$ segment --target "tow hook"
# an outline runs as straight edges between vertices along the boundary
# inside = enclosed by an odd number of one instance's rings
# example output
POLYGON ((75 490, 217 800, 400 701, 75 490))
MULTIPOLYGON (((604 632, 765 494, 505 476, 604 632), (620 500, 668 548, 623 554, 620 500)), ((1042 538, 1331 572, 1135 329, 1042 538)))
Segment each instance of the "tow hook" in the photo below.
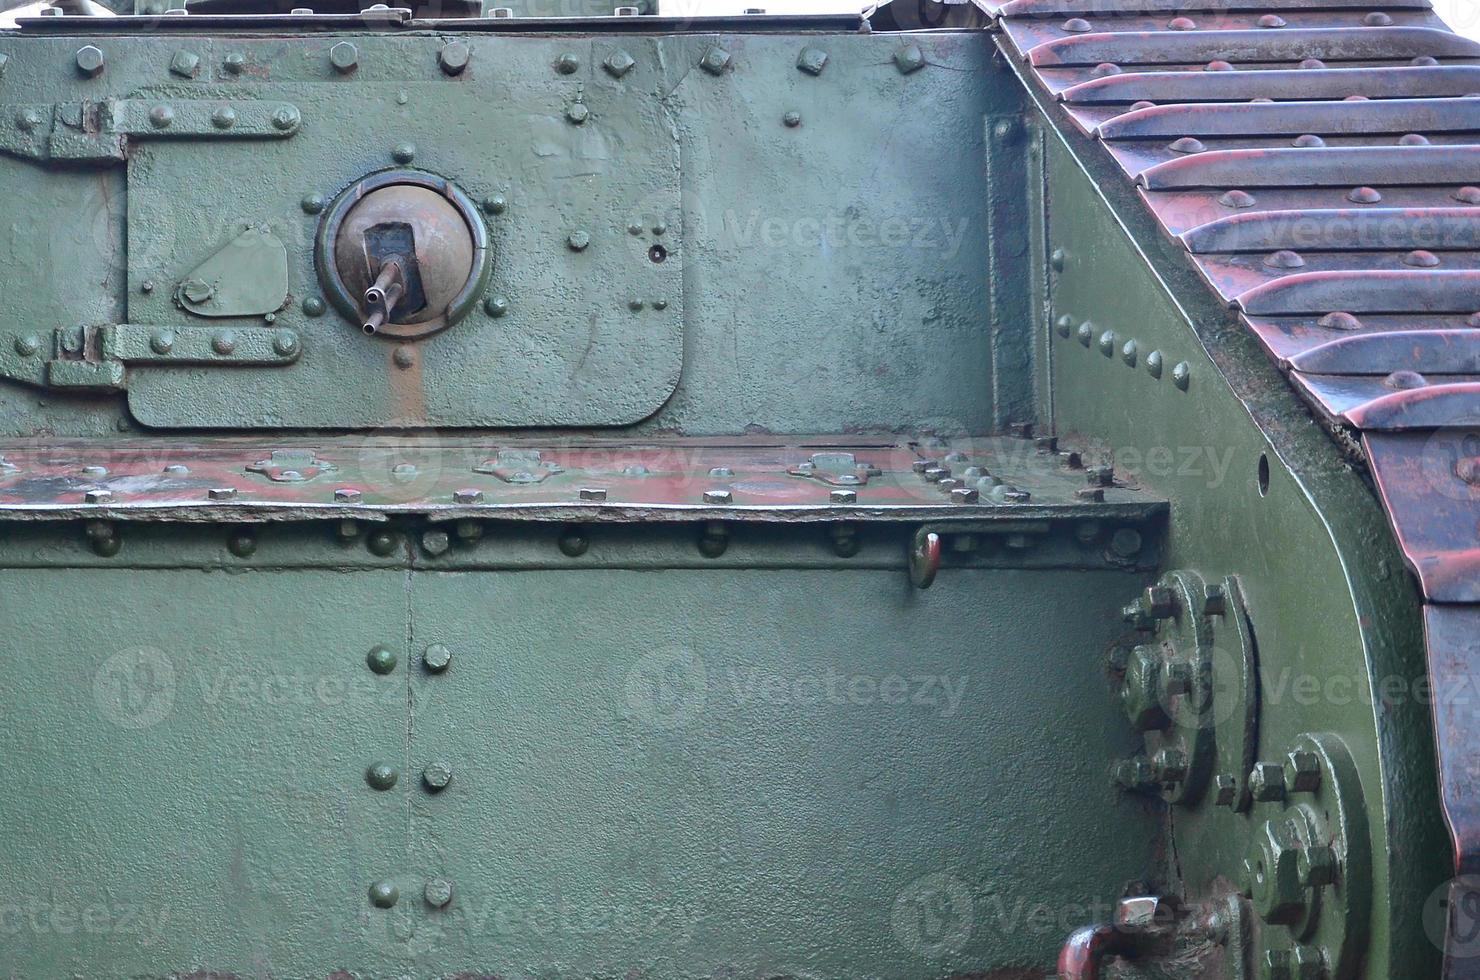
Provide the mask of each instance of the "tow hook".
POLYGON ((1060 980, 1101 980, 1103 959, 1110 956, 1133 958, 1140 954, 1152 941, 1176 928, 1177 912, 1171 900, 1157 896, 1139 896, 1122 899, 1117 905, 1114 925, 1098 924, 1083 927, 1073 932, 1061 949, 1058 959, 1058 973, 1060 980))

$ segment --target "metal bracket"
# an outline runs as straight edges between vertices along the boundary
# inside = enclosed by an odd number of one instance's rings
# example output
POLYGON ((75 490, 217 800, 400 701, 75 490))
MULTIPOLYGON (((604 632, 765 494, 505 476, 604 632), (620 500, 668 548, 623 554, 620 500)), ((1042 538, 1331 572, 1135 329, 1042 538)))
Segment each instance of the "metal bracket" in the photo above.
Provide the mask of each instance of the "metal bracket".
POLYGON ((789 475, 813 479, 831 486, 857 486, 867 484, 870 477, 880 475, 882 470, 870 463, 858 462, 854 454, 850 452, 825 452, 812 454, 809 460, 787 469, 789 475))
POLYGON ((495 457, 474 467, 474 472, 492 475, 505 483, 519 485, 531 485, 540 483, 550 476, 565 471, 556 463, 543 461, 539 450, 500 449, 495 457))
POLYGON ((246 472, 259 474, 276 483, 300 483, 310 481, 320 476, 331 475, 337 472, 337 467, 329 462, 319 459, 313 449, 272 450, 267 459, 260 460, 245 467, 246 472))
POLYGON ((275 366, 294 363, 301 354, 302 344, 297 332, 287 329, 276 329, 257 326, 238 329, 224 328, 151 326, 122 324, 102 327, 100 351, 105 361, 115 361, 127 364, 190 364, 275 366))
POLYGON ((103 160, 125 160, 128 140, 158 137, 180 138, 281 139, 293 136, 301 127, 301 111, 291 103, 259 100, 230 100, 208 101, 163 99, 159 100, 117 100, 56 104, 0 105, 0 152, 32 159, 103 160))

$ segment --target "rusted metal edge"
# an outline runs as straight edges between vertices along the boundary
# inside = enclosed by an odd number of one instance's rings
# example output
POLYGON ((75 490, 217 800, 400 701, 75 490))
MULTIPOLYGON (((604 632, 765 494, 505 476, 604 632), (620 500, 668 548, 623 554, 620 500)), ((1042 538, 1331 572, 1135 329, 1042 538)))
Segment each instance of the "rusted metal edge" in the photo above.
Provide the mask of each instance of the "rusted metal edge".
POLYGON ((1385 375, 1401 370, 1439 374, 1480 374, 1480 330, 1417 329, 1404 331, 1376 331, 1349 335, 1308 348, 1293 356, 1281 359, 1282 367, 1307 373, 1363 375, 1385 375))
POLYGON ((1425 66, 1246 70, 1218 71, 1150 71, 1115 74, 1075 84, 1058 93, 1057 99, 1076 105, 1130 104, 1141 101, 1190 103, 1235 101, 1259 98, 1298 100, 1344 99, 1358 95, 1371 99, 1401 99, 1457 97, 1480 91, 1480 65, 1425 66))
POLYGON ((1233 215, 1193 227, 1178 236, 1192 254, 1264 252, 1282 249, 1323 251, 1471 250, 1480 249, 1480 208, 1391 208, 1254 211, 1233 215))
POLYGON ((1323 314, 1338 311, 1353 313, 1473 313, 1480 304, 1480 270, 1426 270, 1317 271, 1291 274, 1257 286, 1237 296, 1233 303, 1240 309, 1252 315, 1323 314))
POLYGON ((1175 159, 1148 168, 1135 176, 1139 184, 1149 189, 1352 186, 1375 183, 1383 185, 1418 185, 1451 184, 1457 187, 1475 182, 1480 172, 1480 145, 1422 145, 1418 146, 1381 146, 1212 150, 1175 159))

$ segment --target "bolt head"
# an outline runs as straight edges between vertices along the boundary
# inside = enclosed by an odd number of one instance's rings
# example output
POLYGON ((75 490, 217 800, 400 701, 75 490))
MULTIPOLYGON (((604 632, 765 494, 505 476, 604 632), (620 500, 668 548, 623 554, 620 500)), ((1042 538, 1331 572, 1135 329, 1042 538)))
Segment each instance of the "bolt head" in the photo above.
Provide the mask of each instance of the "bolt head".
POLYGON ((1292 961, 1295 980, 1323 980, 1327 975, 1326 961, 1323 951, 1317 947, 1301 946, 1294 950, 1292 961))
POLYGON ((1236 776, 1226 773, 1216 775, 1214 782, 1214 797, 1215 805, 1225 807, 1235 807, 1238 800, 1238 782, 1236 776))
POLYGON ((1274 802, 1284 799, 1286 792, 1284 768, 1277 764, 1260 762, 1255 764, 1249 778, 1249 787, 1253 799, 1258 802, 1274 802))
POLYGON ((428 791, 439 792, 447 787, 452 780, 452 770, 446 763, 436 762, 426 766, 423 772, 423 782, 428 791))
POLYGON ((1151 761, 1156 773, 1157 781, 1164 785, 1184 782, 1187 777, 1189 765, 1186 753, 1179 749, 1168 747, 1164 747, 1156 752, 1151 761))
POLYGON ((399 892, 396 886, 388 882, 381 881, 373 884, 370 889, 369 896, 371 904, 377 908, 388 909, 394 906, 399 898, 399 892))
POLYGON ((823 72, 828 60, 828 54, 821 49, 811 46, 806 46, 800 53, 797 62, 797 68, 810 75, 817 76, 823 72))
POLYGON ((460 75, 468 66, 471 56, 471 48, 465 41, 455 40, 443 46, 439 53, 439 65, 444 73, 450 76, 460 75))
POLYGON ((423 661, 426 670, 432 673, 441 673, 447 670, 450 665, 452 654, 449 648, 442 644, 433 644, 428 646, 424 652, 423 661))
POLYGON ((903 74, 910 74, 924 67, 926 63, 924 53, 918 45, 912 44, 899 49, 894 56, 894 61, 899 71, 903 74))
POLYGON ((398 662, 398 658, 395 652, 386 646, 377 645, 368 652, 366 659, 368 667, 375 673, 381 675, 388 675, 394 671, 398 662))
POLYGON ((96 77, 103 71, 106 61, 105 57, 101 49, 94 45, 87 45, 78 50, 76 54, 76 62, 78 70, 85 76, 91 78, 96 77))
POLYGON ((1121 695, 1122 706, 1134 730, 1143 732, 1165 728, 1171 723, 1161 700, 1162 661, 1156 649, 1145 645, 1136 645, 1128 657, 1121 695))
POLYGON ((584 501, 606 501, 608 494, 607 488, 581 488, 579 491, 579 498, 584 501))
POLYGON ((215 501, 223 501, 232 500, 237 497, 237 489, 229 487, 224 487, 220 488, 210 488, 207 493, 208 499, 215 501))
POLYGON ((570 233, 567 239, 567 245, 573 251, 580 252, 589 247, 591 240, 589 233, 582 230, 578 230, 570 233))
POLYGON ((446 553, 450 546, 450 538, 446 531, 439 530, 427 530, 422 537, 422 548, 429 556, 436 557, 446 553))
POLYGON ((347 74, 356 70, 358 66, 358 49, 354 43, 347 41, 341 41, 332 46, 329 53, 331 64, 336 71, 342 74, 347 74))
POLYGON ((462 488, 454 491, 453 497, 454 503, 464 505, 471 505, 476 504, 482 501, 484 496, 481 490, 474 488, 462 488))
POLYGON ((437 908, 445 907, 452 901, 453 891, 451 883, 443 878, 433 878, 426 883, 424 889, 424 898, 428 905, 437 908))
POLYGON ((389 763, 379 762, 373 764, 367 768, 365 778, 368 785, 378 791, 385 791, 394 787, 398 780, 399 774, 396 768, 389 763))
POLYGON ((1317 843, 1300 850, 1297 860, 1297 870, 1301 884, 1306 887, 1319 888, 1331 885, 1337 877, 1338 865, 1334 854, 1330 847, 1317 843))
POLYGON ((733 502, 733 495, 730 490, 718 489, 704 491, 703 496, 703 502, 712 505, 727 505, 733 502))
POLYGON ((626 51, 618 50, 607 57, 603 63, 604 69, 615 78, 621 78, 635 66, 635 61, 626 51))
POLYGON ((281 330, 274 335, 272 344, 274 352, 280 356, 285 357, 293 356, 298 350, 299 344, 297 336, 293 331, 281 330))
POLYGON ((1246 892, 1253 901, 1256 910, 1264 921, 1273 924, 1288 924, 1299 919, 1303 907, 1304 889, 1300 882, 1298 866, 1299 852, 1284 841, 1277 827, 1267 821, 1258 831, 1244 862, 1246 892))
POLYGON ((175 52, 170 64, 170 72, 183 78, 194 78, 200 62, 199 55, 184 50, 175 52))
POLYGON ((1286 782, 1292 792, 1315 792, 1319 790, 1322 778, 1321 758, 1313 752, 1305 751, 1292 751, 1287 758, 1286 769, 1286 782))
POLYGON ((724 73, 730 65, 732 57, 728 51, 717 45, 711 45, 700 60, 700 67, 706 72, 717 77, 724 73))
POLYGON ((588 119, 590 114, 589 109, 584 102, 574 102, 569 105, 566 110, 566 116, 569 121, 578 125, 582 124, 588 119))

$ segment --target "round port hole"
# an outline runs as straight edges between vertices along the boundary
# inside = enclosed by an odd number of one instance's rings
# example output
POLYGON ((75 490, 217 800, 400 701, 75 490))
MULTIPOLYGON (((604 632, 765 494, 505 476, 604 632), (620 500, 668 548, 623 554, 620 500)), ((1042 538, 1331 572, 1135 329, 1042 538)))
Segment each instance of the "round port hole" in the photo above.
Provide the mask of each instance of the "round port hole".
POLYGON ((665 247, 660 244, 655 244, 648 249, 648 256, 653 263, 663 263, 668 258, 668 253, 665 247))
POLYGON ((1261 454, 1258 461, 1257 472, 1257 481, 1258 491, 1261 497, 1266 496, 1269 490, 1270 478, 1270 469, 1267 455, 1261 454))

